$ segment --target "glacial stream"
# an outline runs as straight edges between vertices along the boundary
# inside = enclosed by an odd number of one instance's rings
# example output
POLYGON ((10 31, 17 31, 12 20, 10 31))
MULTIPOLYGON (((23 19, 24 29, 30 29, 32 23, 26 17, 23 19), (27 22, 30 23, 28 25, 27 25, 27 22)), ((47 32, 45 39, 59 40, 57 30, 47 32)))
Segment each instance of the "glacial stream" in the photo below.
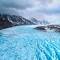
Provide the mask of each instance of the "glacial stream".
POLYGON ((18 26, 14 27, 6 29, 0 30, 0 60, 60 60, 60 33, 58 32, 49 31, 47 32, 46 30, 46 32, 34 29, 32 28, 34 27, 26 26, 18 26))

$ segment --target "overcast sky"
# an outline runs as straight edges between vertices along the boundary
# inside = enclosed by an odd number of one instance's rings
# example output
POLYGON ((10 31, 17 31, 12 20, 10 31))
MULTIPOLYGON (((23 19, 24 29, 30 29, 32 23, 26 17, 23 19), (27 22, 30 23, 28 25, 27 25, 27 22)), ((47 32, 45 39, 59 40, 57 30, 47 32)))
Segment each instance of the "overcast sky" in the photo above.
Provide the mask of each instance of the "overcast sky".
POLYGON ((36 17, 34 18, 40 19, 44 19, 50 21, 52 23, 60 23, 60 0, 0 0, 0 12, 3 13, 14 14, 23 16, 27 18, 36 17))

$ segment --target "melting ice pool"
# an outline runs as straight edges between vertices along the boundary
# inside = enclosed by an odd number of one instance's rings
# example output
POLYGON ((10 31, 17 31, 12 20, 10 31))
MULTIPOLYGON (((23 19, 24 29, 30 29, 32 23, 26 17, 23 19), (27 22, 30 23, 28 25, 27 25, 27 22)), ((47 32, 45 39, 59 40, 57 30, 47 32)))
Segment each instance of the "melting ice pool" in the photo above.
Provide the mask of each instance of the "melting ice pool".
POLYGON ((33 27, 25 26, 19 26, 11 28, 8 29, 0 30, 0 60, 60 60, 60 33, 56 32, 45 32, 33 29, 33 27))

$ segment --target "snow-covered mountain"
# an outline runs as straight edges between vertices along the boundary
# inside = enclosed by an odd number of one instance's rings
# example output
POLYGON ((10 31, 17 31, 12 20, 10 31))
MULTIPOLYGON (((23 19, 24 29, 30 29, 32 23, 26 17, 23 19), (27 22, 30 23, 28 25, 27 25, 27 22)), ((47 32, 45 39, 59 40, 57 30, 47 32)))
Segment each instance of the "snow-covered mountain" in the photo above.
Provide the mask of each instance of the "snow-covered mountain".
POLYGON ((48 24, 49 24, 49 22, 45 20, 41 19, 43 20, 39 20, 35 18, 31 18, 31 22, 33 22, 35 24, 45 24, 43 25, 48 24))
POLYGON ((27 19, 21 16, 10 15, 4 14, 0 14, 0 29, 6 28, 19 25, 29 25, 34 24, 34 23, 27 19))

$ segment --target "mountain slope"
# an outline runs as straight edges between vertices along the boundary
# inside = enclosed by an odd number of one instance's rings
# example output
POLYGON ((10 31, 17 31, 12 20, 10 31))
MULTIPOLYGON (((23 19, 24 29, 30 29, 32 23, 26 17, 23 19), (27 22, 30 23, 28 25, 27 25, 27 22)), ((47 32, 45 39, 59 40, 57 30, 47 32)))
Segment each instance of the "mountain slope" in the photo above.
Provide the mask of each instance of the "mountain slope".
POLYGON ((4 14, 0 14, 0 29, 6 28, 19 25, 26 25, 35 24, 29 20, 24 18, 21 16, 9 15, 4 14))
POLYGON ((31 18, 31 22, 35 23, 36 24, 45 24, 43 25, 48 24, 49 24, 49 22, 45 20, 39 20, 35 18, 31 18))

